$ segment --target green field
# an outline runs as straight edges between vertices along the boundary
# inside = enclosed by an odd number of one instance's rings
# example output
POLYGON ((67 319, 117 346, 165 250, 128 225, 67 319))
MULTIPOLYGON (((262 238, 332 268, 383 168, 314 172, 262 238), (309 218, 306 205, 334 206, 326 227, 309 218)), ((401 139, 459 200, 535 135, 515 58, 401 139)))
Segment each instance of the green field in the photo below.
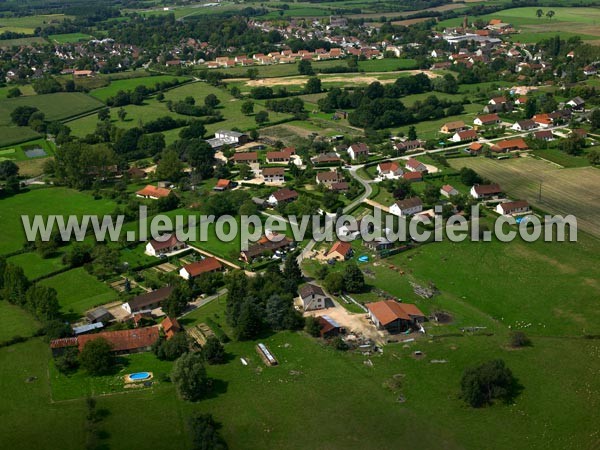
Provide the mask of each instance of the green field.
POLYGON ((96 89, 90 92, 90 95, 104 102, 108 98, 115 95, 119 90, 127 91, 134 90, 136 86, 142 85, 149 88, 154 87, 156 83, 167 81, 171 81, 175 79, 184 80, 188 78, 182 77, 178 77, 166 75, 161 75, 157 76, 141 77, 110 81, 108 86, 96 89))
POLYGON ((0 101, 0 126, 9 126, 11 123, 10 114, 16 107, 23 106, 32 106, 37 108, 45 114, 47 120, 51 121, 58 120, 63 120, 67 118, 72 117, 100 108, 103 104, 94 98, 82 93, 75 93, 59 92, 59 93, 13 98, 0 101))
POLYGON ((2 200, 2 208, 0 208, 0 220, 3 225, 3 238, 0 242, 0 254, 5 254, 22 248, 25 242, 25 235, 20 215, 27 215, 32 217, 37 214, 45 216, 49 214, 67 215, 72 214, 78 215, 87 214, 106 214, 112 212, 115 206, 114 201, 106 199, 94 200, 90 194, 76 191, 66 188, 59 187, 55 188, 32 189, 31 191, 9 197, 2 200))
POLYGON ((9 258, 8 262, 22 267, 26 275, 30 280, 50 273, 63 268, 62 259, 62 255, 53 256, 53 257, 45 259, 41 257, 38 253, 33 252, 29 253, 24 253, 9 258))
POLYGON ((99 281, 93 276, 89 274, 82 268, 78 268, 57 275, 53 277, 42 280, 40 284, 54 288, 57 292, 60 305, 63 313, 73 313, 79 316, 89 309, 109 302, 117 299, 117 293, 105 284, 99 281))
POLYGON ((8 48, 26 46, 32 46, 35 44, 43 45, 47 43, 46 39, 39 37, 28 37, 26 38, 18 38, 14 39, 0 40, 0 48, 8 48))
POLYGON ((19 17, 0 17, 0 34, 8 31, 17 33, 34 34, 35 28, 39 27, 44 28, 50 25, 59 23, 73 17, 60 14, 54 14, 52 15, 31 15, 19 17))
POLYGON ((548 149, 536 150, 531 153, 536 156, 553 162, 566 168, 583 167, 587 167, 591 165, 588 159, 585 155, 573 156, 559 150, 555 148, 548 149))
POLYGON ((52 42, 60 44, 71 43, 77 43, 83 41, 88 41, 94 37, 87 34, 81 33, 69 33, 67 34, 61 34, 51 35, 47 38, 52 42))
POLYGON ((44 158, 53 155, 55 150, 54 144, 44 139, 38 139, 36 140, 28 141, 18 145, 14 145, 1 149, 0 150, 0 160, 9 159, 16 161, 27 161, 33 159, 44 158), (24 151, 33 149, 34 148, 40 148, 44 150, 46 154, 45 156, 29 158, 24 151))
POLYGON ((0 315, 5 322, 4 326, 0 329, 0 342, 10 339, 15 336, 29 337, 38 329, 39 325, 36 320, 22 309, 5 301, 0 301, 0 315))
MULTIPOLYGON (((24 127, 8 126, 0 125, 0 146, 3 147, 25 142, 34 139, 39 138, 41 135, 32 129, 28 127, 24 127)), ((13 160, 13 158, 7 155, 11 155, 9 152, 5 155, 13 160)), ((2 158, 1 154, 0 158, 2 158)))
POLYGON ((25 84, 27 85, 9 85, 4 87, 0 87, 0 100, 5 99, 8 93, 8 91, 15 87, 19 88, 19 89, 24 97, 25 96, 35 95, 35 92, 33 88, 30 84, 25 84))
POLYGON ((412 59, 385 58, 383 59, 376 59, 358 62, 359 69, 368 72, 379 72, 394 71, 412 69, 416 69, 418 68, 416 60, 412 59))

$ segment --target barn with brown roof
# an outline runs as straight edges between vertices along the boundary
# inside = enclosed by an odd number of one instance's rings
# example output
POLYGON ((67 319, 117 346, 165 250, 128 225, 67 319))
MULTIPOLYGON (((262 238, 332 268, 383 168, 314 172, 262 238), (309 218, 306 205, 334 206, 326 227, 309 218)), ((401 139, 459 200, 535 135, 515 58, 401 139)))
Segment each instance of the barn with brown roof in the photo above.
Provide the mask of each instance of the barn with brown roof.
POLYGON ((378 329, 384 329, 390 332, 402 332, 414 327, 425 320, 425 315, 413 304, 400 303, 393 300, 387 300, 378 302, 365 304, 368 310, 369 317, 378 329))
POLYGON ((146 327, 133 329, 101 332, 96 334, 90 334, 77 337, 79 352, 83 349, 88 342, 98 339, 105 339, 111 346, 114 353, 119 354, 136 353, 150 350, 152 345, 159 339, 159 331, 157 327, 146 327))

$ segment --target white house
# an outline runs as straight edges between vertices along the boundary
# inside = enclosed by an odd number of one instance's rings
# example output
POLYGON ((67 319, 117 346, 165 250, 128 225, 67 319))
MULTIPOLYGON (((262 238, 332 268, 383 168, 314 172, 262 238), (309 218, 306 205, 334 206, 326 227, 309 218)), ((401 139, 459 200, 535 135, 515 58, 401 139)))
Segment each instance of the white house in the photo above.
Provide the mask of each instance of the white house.
POLYGON ((223 267, 219 260, 213 257, 207 257, 202 260, 187 264, 180 269, 179 274, 183 279, 189 280, 206 273, 221 271, 223 267))
POLYGON ((506 202, 498 204, 496 208, 496 213, 503 215, 511 215, 522 214, 530 212, 530 207, 527 201, 520 200, 518 201, 506 202))
POLYGON ((347 150, 348 155, 350 156, 352 160, 355 160, 361 157, 365 157, 364 158, 368 157, 369 153, 369 147, 364 143, 357 143, 349 146, 347 150))
POLYGON ((148 255, 157 257, 161 255, 165 255, 171 253, 175 251, 181 250, 187 247, 186 243, 178 240, 174 233, 167 236, 169 237, 163 236, 164 239, 158 240, 153 239, 148 242, 145 249, 145 253, 148 255))
POLYGON ((298 198, 298 193, 294 190, 287 188, 283 188, 277 191, 276 191, 270 195, 267 201, 270 205, 275 206, 295 200, 298 198))
POLYGON ((378 174, 381 178, 394 179, 401 176, 403 173, 403 171, 398 163, 394 161, 390 162, 384 162, 378 164, 377 169, 378 174))
POLYGON ((498 184, 491 184, 489 185, 475 185, 471 187, 470 193, 473 198, 477 199, 481 199, 497 195, 499 195, 502 191, 498 184))
POLYGON ((418 172, 425 173, 428 171, 427 166, 423 163, 413 158, 409 158, 406 163, 405 165, 406 169, 412 172, 418 172))
POLYGON ((414 197, 398 201, 391 205, 389 209, 390 213, 401 217, 404 216, 409 216, 421 212, 423 209, 422 200, 418 197, 414 197))
POLYGON ((452 186, 450 185, 443 185, 440 190, 441 195, 442 195, 449 198, 450 197, 455 196, 459 194, 459 191, 452 186))
POLYGON ((478 139, 477 132, 474 130, 462 130, 464 131, 459 131, 454 134, 450 139, 454 142, 462 142, 473 141, 478 139))
POLYGON ((321 287, 310 283, 303 286, 299 289, 300 297, 302 301, 304 310, 307 311, 322 309, 327 308, 331 302, 321 287))
POLYGON ((532 129, 537 128, 537 126, 534 120, 530 119, 526 119, 524 120, 518 121, 514 123, 511 127, 511 129, 518 131, 527 131, 532 129))

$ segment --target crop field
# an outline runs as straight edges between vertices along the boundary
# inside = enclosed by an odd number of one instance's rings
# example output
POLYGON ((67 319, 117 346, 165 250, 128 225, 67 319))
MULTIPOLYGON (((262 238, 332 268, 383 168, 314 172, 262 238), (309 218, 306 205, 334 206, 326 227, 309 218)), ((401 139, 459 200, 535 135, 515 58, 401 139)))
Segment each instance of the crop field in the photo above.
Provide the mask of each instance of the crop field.
POLYGON ((59 93, 13 98, 0 101, 0 126, 7 126, 11 124, 10 114, 16 107, 23 106, 32 106, 37 108, 45 114, 47 120, 51 121, 56 120, 62 120, 100 108, 102 104, 99 100, 82 93, 75 93, 59 92, 59 93))
MULTIPOLYGON (((11 145, 26 142, 40 137, 41 135, 28 127, 23 127, 0 125, 0 147, 10 146, 11 145)), ((13 159, 12 154, 13 152, 6 152, 5 156, 0 153, 0 159, 5 158, 13 159)), ((2 150, 8 150, 7 148, 2 150)), ((0 109, 1 107, 1 102, 0 103, 0 109)))
MULTIPOLYGON (((561 37, 566 40, 570 37, 579 36, 586 40, 600 40, 600 8, 583 8, 549 7, 539 6, 541 7, 528 7, 507 9, 499 12, 478 17, 484 20, 500 19, 507 23, 511 23, 516 28, 521 30, 520 34, 513 35, 512 39, 521 42, 535 42, 552 37, 559 33, 561 37), (549 10, 555 11, 555 15, 550 19, 544 15, 540 19, 536 15, 536 11, 541 8, 545 14, 549 10)), ((438 26, 442 28, 448 26, 458 26, 462 21, 461 17, 440 22, 438 26)))
POLYGON ((549 213, 565 215, 572 214, 577 218, 579 228, 600 238, 600 207, 598 200, 597 188, 600 184, 600 171, 591 167, 560 169, 551 163, 531 158, 522 158, 497 161, 485 158, 462 158, 449 161, 456 169, 465 166, 472 168, 482 176, 500 184, 503 189, 514 198, 527 200, 533 205, 549 213), (541 201, 539 197, 540 183, 542 188, 541 201))
POLYGON ((22 248, 25 242, 25 235, 22 224, 21 215, 31 216, 38 214, 45 216, 52 214, 74 214, 79 216, 83 214, 108 214, 114 209, 115 203, 108 199, 93 200, 91 194, 60 187, 35 189, 2 200, 2 208, 0 208, 0 221, 3 225, 3 238, 0 242, 0 254, 5 254, 22 248))
POLYGON ((167 75, 161 75, 155 76, 133 78, 111 81, 108 86, 96 89, 90 92, 90 95, 104 102, 108 98, 115 95, 119 90, 128 91, 133 90, 138 86, 142 85, 149 88, 154 86, 160 82, 171 81, 175 79, 182 81, 189 79, 184 77, 178 77, 167 75))
POLYGON ((54 276, 41 281, 40 284, 54 288, 57 292, 60 305, 63 313, 72 319, 76 318, 83 314, 87 310, 99 305, 104 304, 117 299, 117 293, 105 284, 101 282, 81 268, 77 268, 54 276))

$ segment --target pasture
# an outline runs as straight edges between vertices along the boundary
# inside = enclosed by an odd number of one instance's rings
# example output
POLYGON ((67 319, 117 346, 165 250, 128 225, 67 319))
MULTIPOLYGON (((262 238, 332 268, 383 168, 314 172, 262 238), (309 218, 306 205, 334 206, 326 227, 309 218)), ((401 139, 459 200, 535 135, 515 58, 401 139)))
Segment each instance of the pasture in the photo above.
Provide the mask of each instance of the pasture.
POLYGON ((4 325, 0 330, 0 343, 9 339, 15 336, 19 336, 26 337, 30 336, 37 331, 39 324, 35 319, 21 308, 4 301, 0 301, 0 316, 6 321, 4 325))
POLYGON ((167 75, 161 75, 157 76, 153 76, 124 79, 110 81, 110 85, 96 89, 90 92, 90 95, 102 101, 106 101, 106 99, 114 95, 119 91, 132 91, 138 86, 144 86, 148 88, 153 88, 157 83, 162 82, 176 80, 189 80, 189 78, 183 77, 178 77, 167 75))
POLYGON ((21 254, 8 258, 8 262, 16 265, 22 267, 27 278, 31 280, 63 268, 62 259, 62 255, 58 254, 52 257, 44 259, 37 252, 30 252, 21 254))
POLYGON ((473 169, 482 176, 500 184, 505 191, 514 198, 527 200, 534 206, 548 213, 565 215, 572 214, 576 216, 579 228, 600 238, 600 206, 598 202, 597 188, 600 184, 600 171, 591 167, 560 169, 556 165, 540 160, 526 157, 499 161, 485 158, 462 158, 449 160, 453 167, 458 168, 465 166, 473 169), (540 200, 540 184, 542 193, 540 200))
POLYGON ((29 34, 33 34, 36 27, 44 28, 51 25, 60 23, 67 19, 73 18, 70 16, 66 16, 63 14, 54 14, 50 15, 36 15, 17 17, 0 17, 0 34, 4 32, 9 32, 29 34))
POLYGON ((52 42, 60 44, 72 43, 76 43, 84 41, 88 41, 94 38, 93 36, 87 34, 81 33, 70 33, 66 34, 61 34, 51 35, 47 38, 52 42))
POLYGON ((54 288, 57 292, 62 312, 71 320, 77 319, 86 311, 94 307, 116 300, 119 295, 107 285, 101 282, 82 268, 76 268, 43 280, 39 284, 54 288))
POLYGON ((26 215, 32 217, 37 214, 44 216, 51 214, 66 215, 74 214, 80 216, 84 214, 106 214, 112 212, 115 206, 114 201, 106 199, 94 200, 90 194, 60 187, 54 188, 37 188, 3 199, 0 211, 0 221, 3 225, 3 238, 0 242, 0 254, 4 254, 18 250, 25 244, 25 234, 23 228, 21 216, 26 215))

